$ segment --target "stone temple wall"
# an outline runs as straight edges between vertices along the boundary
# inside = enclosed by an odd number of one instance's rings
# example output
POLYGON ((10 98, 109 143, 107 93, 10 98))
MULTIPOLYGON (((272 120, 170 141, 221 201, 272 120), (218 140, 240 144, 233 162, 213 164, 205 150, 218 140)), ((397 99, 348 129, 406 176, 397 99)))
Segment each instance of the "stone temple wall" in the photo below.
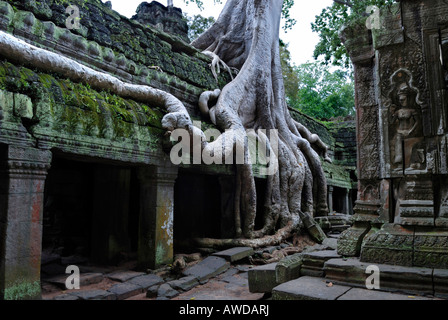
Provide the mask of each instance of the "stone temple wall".
POLYGON ((430 0, 424 1, 404 0, 381 10, 379 27, 368 30, 364 20, 358 21, 344 28, 341 33, 354 66, 356 90, 358 161, 358 196, 355 208, 355 226, 344 233, 339 241, 338 253, 348 256, 360 256, 361 261, 409 266, 443 268, 448 267, 448 226, 447 222, 448 202, 447 157, 448 117, 447 83, 448 4, 442 0, 430 0))
MULTIPOLYGON (((92 251, 99 260, 106 263, 119 251, 126 250, 129 232, 125 226, 136 220, 138 225, 133 227, 132 243, 136 243, 139 266, 152 269, 172 262, 174 245, 173 224, 175 203, 185 198, 174 196, 174 186, 178 177, 177 190, 188 191, 188 182, 192 180, 199 186, 204 186, 208 180, 214 182, 210 199, 220 199, 221 216, 221 229, 228 233, 227 225, 233 218, 234 167, 230 166, 173 166, 167 152, 172 145, 161 126, 161 120, 166 111, 157 106, 121 97, 109 92, 96 90, 87 85, 34 66, 31 62, 18 63, 13 55, 0 54, 0 298, 39 298, 43 230, 57 231, 51 220, 62 216, 76 217, 78 211, 91 206, 91 225, 83 225, 86 214, 78 221, 65 220, 61 230, 68 224, 86 229, 80 233, 90 233, 89 228, 96 229, 91 234, 92 251), (54 212, 74 201, 77 194, 84 195, 82 201, 62 212, 54 212), (122 213, 130 211, 132 215, 128 218, 122 213)), ((150 86, 172 94, 184 103, 193 120, 202 121, 204 130, 213 126, 200 116, 197 106, 201 92, 222 87, 230 81, 230 75, 223 73, 215 80, 209 66, 211 59, 187 44, 181 36, 167 33, 145 22, 140 13, 141 22, 121 16, 99 0, 9 0, 0 2, 0 30, 34 46, 66 57, 100 72, 106 73, 128 83, 150 86), (79 20, 73 20, 73 7, 67 11, 72 5, 79 9, 79 20)), ((334 152, 348 150, 340 137, 333 138, 335 131, 293 110, 294 117, 319 134, 334 152)), ((335 163, 325 168, 330 187, 334 186, 347 191, 347 197, 354 184, 346 163, 335 163)), ((197 208, 216 208, 218 204, 209 203, 197 208)), ((257 174, 255 165, 254 172, 257 179, 266 178, 257 174)), ((207 221, 193 216, 192 221, 207 221)), ((348 199, 344 208, 349 211, 348 199)))
MULTIPOLYGON (((172 262, 173 242, 172 227, 174 198, 173 189, 178 170, 163 150, 166 139, 160 123, 165 111, 155 106, 123 98, 108 92, 99 92, 86 85, 34 67, 30 64, 17 64, 13 56, 0 56, 0 298, 23 298, 38 297, 40 290, 40 270, 45 182, 53 161, 62 157, 86 162, 112 165, 120 164, 121 168, 97 166, 93 173, 98 191, 95 197, 107 202, 107 206, 96 205, 96 226, 104 225, 106 219, 115 220, 106 225, 116 226, 124 223, 119 211, 129 192, 130 171, 122 167, 131 168, 138 180, 138 197, 140 214, 138 232, 138 258, 141 265, 152 267, 172 262)), ((125 82, 150 86, 171 93, 183 102, 194 119, 200 120, 197 104, 199 95, 204 91, 224 86, 231 78, 227 75, 220 75, 217 84, 209 67, 211 60, 178 37, 121 16, 98 0, 66 1, 62 0, 20 1, 0 1, 0 31, 8 33, 33 45, 64 56, 98 71, 110 74, 125 82), (68 28, 71 14, 65 11, 69 5, 77 5, 80 15, 79 28, 68 28)), ((114 247, 100 239, 99 231, 95 243, 98 252, 113 251, 114 247)), ((103 239, 121 239, 119 234, 103 233, 103 239)), ((220 168, 221 176, 232 175, 232 169, 220 168)), ((209 167, 203 167, 202 172, 218 172, 209 167)))

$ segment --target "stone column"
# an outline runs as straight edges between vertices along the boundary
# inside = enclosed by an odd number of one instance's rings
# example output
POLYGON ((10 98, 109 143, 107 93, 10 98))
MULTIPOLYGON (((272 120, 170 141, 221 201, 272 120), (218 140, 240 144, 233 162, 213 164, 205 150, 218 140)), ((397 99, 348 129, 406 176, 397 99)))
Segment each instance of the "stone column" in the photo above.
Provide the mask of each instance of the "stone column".
POLYGON ((140 268, 146 268, 154 269, 162 265, 172 263, 173 259, 173 230, 174 208, 174 186, 178 173, 178 168, 173 166, 151 166, 139 168, 138 175, 140 183, 140 210, 139 233, 138 256, 138 263, 140 268))
POLYGON ((328 186, 328 205, 329 213, 332 213, 333 211, 333 190, 334 190, 333 186, 328 186))
POLYGON ((45 179, 50 165, 52 156, 51 152, 36 149, 11 146, 0 147, 0 299, 37 299, 41 297, 40 282, 41 253, 42 239, 42 222, 45 179))
POLYGON ((355 85, 355 96, 357 131, 357 155, 358 185, 358 194, 354 209, 353 226, 342 233, 338 241, 338 254, 345 256, 359 256, 363 239, 371 227, 371 222, 378 218, 380 206, 380 188, 379 184, 380 164, 379 127, 378 104, 375 96, 376 68, 375 52, 371 42, 371 34, 364 24, 353 24, 342 30, 341 34, 344 43, 349 52, 354 69, 355 85))
POLYGON ((346 214, 350 214, 350 201, 349 199, 350 189, 345 189, 344 202, 344 208, 343 213, 346 214))

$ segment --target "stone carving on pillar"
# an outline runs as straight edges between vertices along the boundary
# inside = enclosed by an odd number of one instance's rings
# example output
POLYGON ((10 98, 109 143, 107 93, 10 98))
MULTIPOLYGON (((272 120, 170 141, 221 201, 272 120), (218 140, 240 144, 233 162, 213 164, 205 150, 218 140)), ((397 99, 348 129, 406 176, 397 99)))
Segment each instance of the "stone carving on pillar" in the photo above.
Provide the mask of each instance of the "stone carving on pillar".
POLYGON ((393 74, 391 78, 391 90, 389 96, 389 118, 390 156, 391 170, 402 174, 404 170, 425 170, 425 147, 423 142, 422 119, 421 103, 419 100, 419 90, 412 85, 412 76, 408 70, 400 69, 393 74))
POLYGON ((357 123, 357 146, 358 156, 357 160, 358 176, 358 199, 355 203, 353 221, 353 226, 342 233, 338 241, 338 254, 345 256, 359 256, 363 239, 371 228, 371 222, 378 218, 380 206, 379 178, 380 170, 379 125, 378 102, 375 97, 376 69, 375 55, 371 40, 371 35, 364 25, 355 23, 342 29, 340 35, 350 55, 354 68, 356 94, 355 96, 357 123))

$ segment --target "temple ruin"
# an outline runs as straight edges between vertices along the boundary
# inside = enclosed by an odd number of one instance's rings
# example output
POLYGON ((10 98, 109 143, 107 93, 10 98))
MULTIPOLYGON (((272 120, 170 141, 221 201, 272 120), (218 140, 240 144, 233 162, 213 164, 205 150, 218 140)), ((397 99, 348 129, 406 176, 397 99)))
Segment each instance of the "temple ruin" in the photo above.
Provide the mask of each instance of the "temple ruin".
MULTIPOLYGON (((166 110, 106 91, 97 90, 84 83, 75 81, 13 55, 2 46, 0 56, 0 297, 22 299, 39 298, 42 272, 42 252, 56 252, 62 257, 81 256, 95 263, 112 264, 125 257, 135 257, 142 270, 153 269, 172 263, 176 244, 194 237, 209 237, 222 238, 234 236, 233 219, 234 167, 230 165, 172 165, 168 153, 173 145, 160 124, 166 110)), ((67 2, 63 0, 23 1, 0 1, 0 36, 3 40, 13 37, 35 47, 65 57, 97 71, 112 75, 123 82, 149 86, 170 93, 183 103, 194 120, 201 122, 204 128, 213 128, 214 124, 200 115, 198 101, 201 92, 222 87, 232 79, 229 74, 221 73, 216 81, 209 67, 211 59, 188 44, 188 38, 179 9, 155 3, 141 5, 131 20, 112 10, 110 5, 97 0, 67 2), (69 4, 79 7, 80 20, 75 20, 69 4)), ((326 163, 324 169, 327 178, 330 211, 351 215, 356 197, 356 150, 354 121, 340 122, 328 127, 292 109, 293 118, 318 134, 328 146, 333 163, 326 163)), ((267 178, 254 166, 257 188, 263 189, 267 178)))
MULTIPOLYGON (((123 260, 136 260, 137 269, 144 272, 173 264, 176 252, 188 246, 194 238, 228 239, 236 236, 234 207, 236 170, 234 165, 173 164, 169 156, 174 144, 161 123, 168 110, 132 97, 128 92, 141 85, 172 95, 185 106, 191 118, 204 129, 217 129, 212 119, 201 114, 198 101, 203 92, 221 89, 239 72, 235 69, 215 75, 210 68, 213 59, 189 44, 188 31, 180 9, 155 2, 140 4, 133 19, 127 19, 99 0, 48 0, 34 1, 0 0, 0 43, 13 43, 17 46, 0 45, 0 299, 40 299, 42 277, 60 265, 48 263, 52 258, 67 265, 75 258, 101 265, 113 265, 123 260), (47 70, 44 61, 27 59, 40 53, 45 52, 56 61, 70 62, 80 73, 69 78, 63 69, 47 70), (110 78, 128 85, 129 91, 114 92, 99 89, 110 78), (78 80, 90 72, 104 75, 95 87, 78 80)), ((448 167, 447 161, 448 129, 448 5, 446 0, 402 0, 380 11, 380 23, 367 25, 364 18, 345 26, 340 33, 354 67, 356 94, 356 120, 345 119, 324 124, 289 107, 292 118, 317 135, 328 146, 331 162, 321 162, 327 184, 328 216, 315 216, 315 222, 326 232, 337 229, 337 247, 322 245, 319 249, 285 257, 274 263, 251 270, 248 277, 250 292, 271 294, 273 299, 295 299, 320 298, 300 290, 300 283, 313 284, 321 291, 334 289, 326 298, 355 297, 355 288, 365 288, 369 268, 376 265, 382 272, 382 290, 448 298, 448 167)), ((262 209, 267 177, 262 162, 252 165, 258 195, 256 206, 262 209)), ((244 254, 255 254, 250 247, 244 254)))

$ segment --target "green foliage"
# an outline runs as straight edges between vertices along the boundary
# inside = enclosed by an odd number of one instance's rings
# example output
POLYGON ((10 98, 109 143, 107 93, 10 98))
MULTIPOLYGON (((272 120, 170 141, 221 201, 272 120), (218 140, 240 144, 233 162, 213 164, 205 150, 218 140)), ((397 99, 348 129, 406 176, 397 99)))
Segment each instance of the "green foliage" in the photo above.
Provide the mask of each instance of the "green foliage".
MULTIPOLYGON (((283 27, 285 31, 289 30, 296 24, 296 20, 291 17, 290 14, 290 10, 293 5, 295 0, 283 0, 282 9, 282 18, 284 19, 285 23, 283 27)), ((202 11, 203 9, 203 1, 201 0, 184 0, 186 4, 192 3, 196 4, 202 11)), ((217 3, 221 4, 223 0, 212 0, 215 2, 213 3, 217 3)), ((193 37, 189 39, 193 40, 193 37)))
POLYGON ((287 102, 293 106, 297 101, 297 93, 299 89, 299 78, 295 68, 291 61, 291 55, 288 49, 288 44, 286 44, 280 40, 280 57, 282 69, 285 90, 285 94, 287 98, 287 102))
POLYGON ((37 298, 40 294, 40 281, 31 282, 33 283, 23 280, 19 280, 13 285, 5 289, 4 296, 4 300, 24 300, 33 299, 37 298))
POLYGON ((367 11, 368 6, 376 6, 380 8, 384 6, 392 4, 395 0, 334 0, 333 5, 323 9, 321 14, 316 17, 315 22, 311 25, 313 31, 318 33, 320 40, 315 49, 314 56, 317 60, 322 55, 326 64, 332 64, 338 66, 349 66, 350 62, 346 50, 341 41, 338 32, 343 25, 361 17, 367 17, 372 13, 367 11))
POLYGON ((186 18, 189 29, 188 34, 190 41, 194 41, 196 39, 203 33, 212 26, 215 21, 216 21, 214 17, 210 17, 206 18, 200 15, 196 15, 192 17, 185 14, 185 18, 186 18))
POLYGON ((319 62, 307 63, 297 66, 292 63, 290 54, 287 44, 280 40, 280 56, 286 97, 288 105, 297 109, 307 115, 319 119, 329 119, 335 117, 343 116, 343 117, 354 114, 354 85, 351 77, 351 70, 347 71, 340 68, 330 67, 319 62))
POLYGON ((295 95, 288 97, 290 106, 295 108, 308 115, 314 118, 321 119, 328 119, 341 116, 343 117, 354 114, 354 84, 350 77, 350 73, 341 69, 333 70, 330 67, 318 62, 303 64, 295 68, 299 80, 298 85, 299 88, 295 95))
POLYGON ((285 23, 283 27, 284 31, 286 31, 290 29, 296 24, 296 20, 290 17, 290 10, 291 8, 294 4, 294 0, 284 0, 283 2, 282 13, 282 17, 285 21, 285 23))
MULTIPOLYGON (((193 3, 197 5, 199 9, 203 10, 203 1, 201 0, 184 0, 184 2, 188 5, 189 3, 193 3)), ((213 0, 214 3, 219 3, 219 4, 223 2, 220 0, 213 0)))

